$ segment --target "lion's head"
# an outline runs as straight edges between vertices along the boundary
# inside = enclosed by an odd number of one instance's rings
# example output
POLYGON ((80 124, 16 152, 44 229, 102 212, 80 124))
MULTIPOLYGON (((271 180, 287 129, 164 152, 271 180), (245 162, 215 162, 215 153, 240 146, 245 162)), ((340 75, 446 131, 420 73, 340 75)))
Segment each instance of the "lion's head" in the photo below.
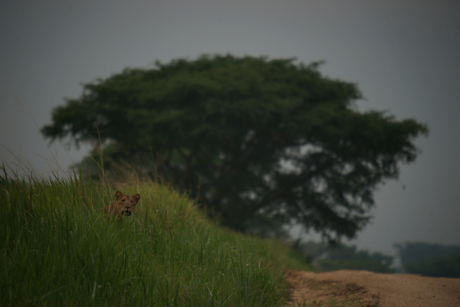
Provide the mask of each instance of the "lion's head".
POLYGON ((136 205, 140 199, 140 194, 130 195, 124 195, 122 192, 118 191, 115 194, 116 202, 109 206, 103 209, 106 213, 110 213, 114 215, 117 215, 120 220, 122 219, 122 216, 130 216, 134 211, 136 205))

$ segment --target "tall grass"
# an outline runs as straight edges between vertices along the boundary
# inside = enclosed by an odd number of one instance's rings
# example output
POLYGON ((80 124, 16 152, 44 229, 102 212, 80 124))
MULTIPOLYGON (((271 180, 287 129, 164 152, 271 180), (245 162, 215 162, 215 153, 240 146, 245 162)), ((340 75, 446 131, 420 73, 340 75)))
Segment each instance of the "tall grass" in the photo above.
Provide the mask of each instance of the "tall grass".
POLYGON ((221 229, 205 217, 188 198, 173 191, 168 187, 148 181, 131 180, 129 184, 107 185, 89 181, 81 181, 76 176, 65 179, 28 177, 12 180, 4 168, 4 174, 0 180, 0 197, 2 205, 0 220, 0 306, 279 306, 283 305, 288 285, 283 280, 283 268, 300 268, 303 264, 289 255, 289 250, 277 241, 254 238, 221 229), (100 209, 114 201, 114 193, 117 189, 127 194, 140 193, 141 199, 133 216, 126 218, 120 225, 116 218, 105 219, 100 209))

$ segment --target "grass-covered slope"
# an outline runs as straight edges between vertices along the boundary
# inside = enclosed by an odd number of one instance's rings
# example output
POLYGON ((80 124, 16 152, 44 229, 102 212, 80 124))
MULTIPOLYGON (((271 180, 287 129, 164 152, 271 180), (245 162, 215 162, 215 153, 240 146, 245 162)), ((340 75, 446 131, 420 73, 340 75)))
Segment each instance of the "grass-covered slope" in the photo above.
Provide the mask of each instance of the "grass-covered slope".
POLYGON ((263 240, 223 230, 210 221, 185 197, 164 186, 149 182, 138 182, 131 180, 129 185, 104 185, 93 182, 83 182, 76 179, 39 179, 31 177, 26 180, 12 180, 5 174, 1 180, 0 191, 2 213, 0 217, 0 306, 249 306, 282 306, 287 288, 282 276, 284 267, 299 268, 302 264, 289 255, 289 250, 275 240, 263 240), (114 201, 114 193, 118 189, 127 194, 140 193, 141 197, 134 216, 125 219, 121 226, 115 218, 105 219, 100 209, 114 201))

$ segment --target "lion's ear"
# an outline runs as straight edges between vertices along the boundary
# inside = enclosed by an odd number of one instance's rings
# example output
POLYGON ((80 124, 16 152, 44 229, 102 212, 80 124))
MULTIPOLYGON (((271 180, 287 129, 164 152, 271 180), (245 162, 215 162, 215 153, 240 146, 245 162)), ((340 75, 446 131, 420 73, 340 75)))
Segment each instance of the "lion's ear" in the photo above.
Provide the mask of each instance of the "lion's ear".
POLYGON ((133 196, 133 197, 136 201, 137 203, 140 199, 140 194, 136 194, 134 195, 133 196))
POLYGON ((124 196, 122 192, 118 191, 115 193, 116 200, 119 200, 120 199, 124 196))

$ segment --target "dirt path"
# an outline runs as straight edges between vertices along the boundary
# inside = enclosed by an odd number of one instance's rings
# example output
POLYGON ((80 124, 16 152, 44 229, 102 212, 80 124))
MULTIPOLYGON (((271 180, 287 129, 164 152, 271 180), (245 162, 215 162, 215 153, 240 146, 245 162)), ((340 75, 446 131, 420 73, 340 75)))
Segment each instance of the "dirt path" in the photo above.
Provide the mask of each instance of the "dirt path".
POLYGON ((380 274, 363 271, 351 271, 345 270, 323 273, 316 273, 290 270, 286 274, 286 280, 294 286, 291 298, 294 306, 352 306, 385 307, 402 306, 409 307, 418 306, 423 307, 442 306, 451 307, 460 306, 460 279, 446 278, 432 278, 406 274, 396 275, 380 274))

